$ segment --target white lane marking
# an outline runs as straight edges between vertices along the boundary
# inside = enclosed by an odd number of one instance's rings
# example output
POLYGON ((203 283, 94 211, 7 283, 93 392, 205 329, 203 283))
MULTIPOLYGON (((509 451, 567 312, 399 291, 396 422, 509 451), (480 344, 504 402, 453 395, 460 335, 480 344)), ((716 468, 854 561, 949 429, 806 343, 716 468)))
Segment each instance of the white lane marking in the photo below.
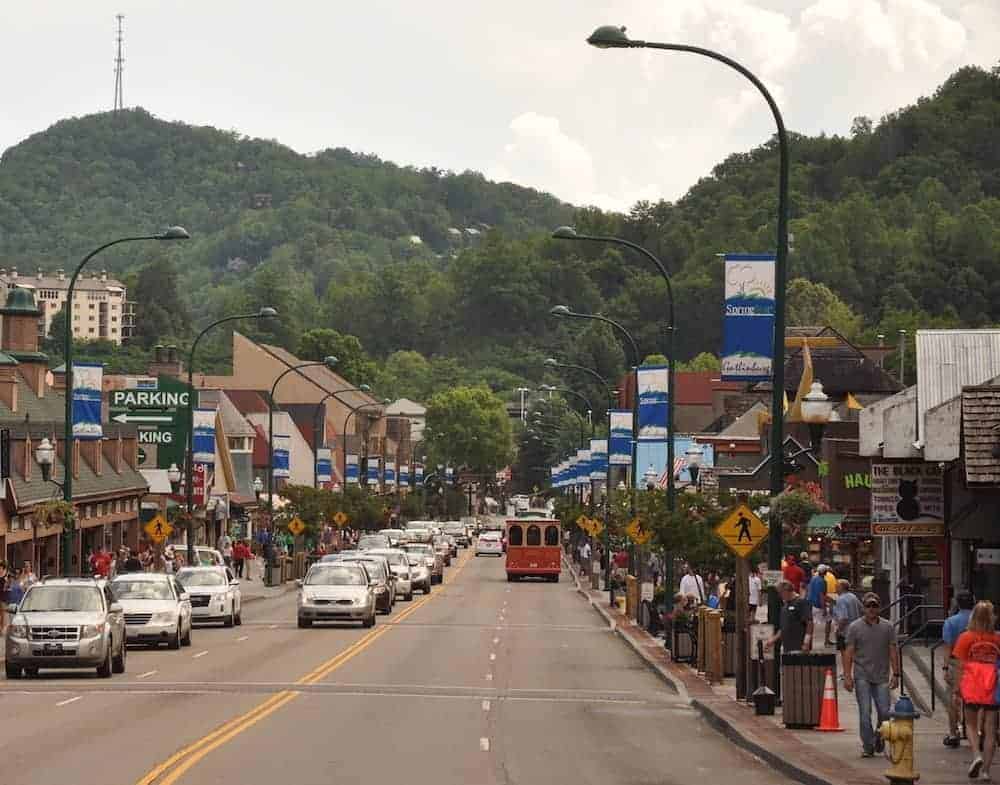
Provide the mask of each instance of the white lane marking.
POLYGON ((498 645, 500 639, 498 638, 500 637, 494 637, 493 641, 492 639, 492 643, 494 646, 498 645))
POLYGON ((482 703, 482 710, 487 713, 490 709, 491 705, 491 701, 489 700, 483 700, 482 703))
POLYGON ((194 654, 192 658, 199 658, 204 656, 208 654, 208 650, 205 650, 194 654))
POLYGON ((485 679, 488 681, 492 681, 493 679, 493 675, 492 673, 488 673, 485 675, 485 679))
POLYGON ((144 679, 156 674, 158 671, 156 670, 153 670, 140 674, 135 678, 139 679, 144 679))
POLYGON ((237 642, 242 642, 248 640, 249 636, 247 634, 236 639, 237 642))
POLYGON ((480 740, 480 747, 481 751, 489 751, 490 747, 490 742, 488 738, 482 737, 480 740))
POLYGON ((495 653, 491 653, 490 656, 490 661, 496 661, 496 655, 495 653))
POLYGON ((270 625, 269 629, 275 629, 279 626, 277 624, 274 624, 270 625))
POLYGON ((83 696, 76 696, 71 698, 70 698, 57 703, 56 706, 59 707, 67 705, 75 702, 81 700, 83 696))

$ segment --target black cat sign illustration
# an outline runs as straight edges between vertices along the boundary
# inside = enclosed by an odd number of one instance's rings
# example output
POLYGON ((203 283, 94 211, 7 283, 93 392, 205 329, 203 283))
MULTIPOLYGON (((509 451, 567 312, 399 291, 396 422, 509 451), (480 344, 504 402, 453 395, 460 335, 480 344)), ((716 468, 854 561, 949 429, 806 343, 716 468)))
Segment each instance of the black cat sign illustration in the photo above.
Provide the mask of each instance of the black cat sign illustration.
POLYGON ((872 533, 876 535, 921 536, 937 536, 943 533, 944 520, 943 487, 944 482, 943 471, 938 463, 921 461, 898 461, 872 464, 871 487, 871 511, 872 533))

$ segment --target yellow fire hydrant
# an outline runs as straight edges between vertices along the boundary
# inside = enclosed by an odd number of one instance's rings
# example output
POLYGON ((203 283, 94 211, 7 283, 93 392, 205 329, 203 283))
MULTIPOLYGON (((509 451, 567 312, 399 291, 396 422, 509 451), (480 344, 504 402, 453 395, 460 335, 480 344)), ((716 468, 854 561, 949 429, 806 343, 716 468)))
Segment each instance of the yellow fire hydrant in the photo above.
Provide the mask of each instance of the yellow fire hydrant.
POLYGON ((920 775, 914 768, 914 742, 913 723, 919 716, 909 698, 904 695, 898 699, 888 721, 883 722, 878 731, 881 737, 887 742, 889 749, 889 756, 892 766, 884 773, 891 785, 911 785, 919 779, 920 775))

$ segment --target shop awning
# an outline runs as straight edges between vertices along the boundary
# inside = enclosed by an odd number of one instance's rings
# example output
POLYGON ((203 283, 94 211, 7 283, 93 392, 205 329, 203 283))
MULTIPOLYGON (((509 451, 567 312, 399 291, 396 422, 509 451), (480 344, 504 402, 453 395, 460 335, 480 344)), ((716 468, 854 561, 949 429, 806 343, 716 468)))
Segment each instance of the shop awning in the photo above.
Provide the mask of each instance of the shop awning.
POLYGON ((811 517, 806 525, 806 534, 812 536, 836 537, 838 527, 845 517, 844 513, 820 513, 811 517))

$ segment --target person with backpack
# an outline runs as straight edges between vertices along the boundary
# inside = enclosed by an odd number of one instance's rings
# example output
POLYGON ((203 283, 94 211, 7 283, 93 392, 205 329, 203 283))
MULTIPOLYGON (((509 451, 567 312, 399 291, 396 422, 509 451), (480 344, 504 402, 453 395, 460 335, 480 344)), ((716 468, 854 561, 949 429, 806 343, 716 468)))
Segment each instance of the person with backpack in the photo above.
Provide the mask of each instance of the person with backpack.
POLYGON ((884 750, 884 739, 874 731, 871 720, 872 706, 874 702, 879 726, 890 717, 890 691, 898 688, 900 673, 900 660, 895 627, 880 615, 880 599, 877 594, 869 592, 862 597, 863 615, 847 627, 846 647, 843 653, 844 687, 848 691, 855 691, 859 712, 859 728, 862 745, 862 757, 870 757, 884 750))
POLYGON ((968 629, 959 636, 951 652, 959 667, 956 677, 966 712, 966 727, 974 757, 968 769, 968 779, 977 779, 982 772, 983 779, 989 779, 989 772, 996 747, 997 705, 996 701, 997 675, 997 665, 1000 660, 1000 635, 995 630, 996 618, 993 605, 990 601, 980 601, 976 605, 969 620, 968 629))

